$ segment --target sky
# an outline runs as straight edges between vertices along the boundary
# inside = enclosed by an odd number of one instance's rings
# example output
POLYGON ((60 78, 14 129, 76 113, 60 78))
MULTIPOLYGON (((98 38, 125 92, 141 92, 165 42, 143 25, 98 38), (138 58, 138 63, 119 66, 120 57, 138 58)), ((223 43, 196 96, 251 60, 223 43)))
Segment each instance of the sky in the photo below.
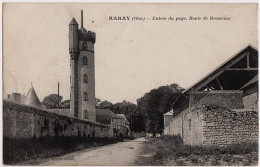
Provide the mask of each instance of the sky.
POLYGON ((64 100, 69 99, 70 91, 70 59, 68 45, 68 26, 73 16, 80 24, 80 10, 84 10, 84 28, 96 32, 95 55, 95 77, 96 97, 116 103, 125 100, 136 103, 136 100, 152 89, 175 83, 186 89, 235 54, 250 44, 258 49, 257 4, 117 4, 73 3, 4 3, 3 8, 3 92, 4 98, 12 92, 27 93, 32 83, 41 102, 44 97, 50 94, 57 93, 57 83, 60 82, 60 92, 64 100), (230 20, 187 20, 182 21, 166 20, 152 20, 153 17, 184 17, 188 19, 191 17, 230 17, 230 20), (145 17, 146 21, 138 20, 109 20, 109 16, 145 17))

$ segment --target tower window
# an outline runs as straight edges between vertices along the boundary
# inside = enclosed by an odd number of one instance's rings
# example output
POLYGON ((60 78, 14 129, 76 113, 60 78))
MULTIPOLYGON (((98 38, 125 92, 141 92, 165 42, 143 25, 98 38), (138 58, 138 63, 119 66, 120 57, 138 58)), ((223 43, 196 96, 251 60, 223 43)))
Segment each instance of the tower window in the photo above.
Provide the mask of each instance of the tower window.
POLYGON ((87 119, 88 118, 88 114, 87 110, 84 110, 84 118, 87 119))
POLYGON ((84 56, 83 59, 83 65, 88 65, 88 60, 86 56, 84 56))
POLYGON ((85 42, 82 43, 82 48, 85 49, 87 49, 87 43, 85 42))
POLYGON ((88 95, 86 91, 83 96, 85 101, 88 101, 88 95))
POLYGON ((86 73, 85 75, 84 73, 83 78, 84 83, 88 83, 88 77, 86 73))
POLYGON ((191 130, 191 119, 189 119, 189 130, 191 130))

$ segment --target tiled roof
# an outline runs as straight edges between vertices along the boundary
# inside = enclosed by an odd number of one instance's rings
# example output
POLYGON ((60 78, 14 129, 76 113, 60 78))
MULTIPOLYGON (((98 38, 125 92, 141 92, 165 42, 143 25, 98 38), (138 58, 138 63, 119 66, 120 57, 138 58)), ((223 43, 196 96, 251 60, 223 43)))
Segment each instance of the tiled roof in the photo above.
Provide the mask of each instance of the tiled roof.
POLYGON ((125 124, 129 124, 128 125, 130 124, 124 114, 118 114, 116 115, 125 120, 125 124))
POLYGON ((111 118, 116 118, 117 116, 116 114, 109 109, 96 109, 96 122, 97 122, 107 125, 111 123, 111 118))

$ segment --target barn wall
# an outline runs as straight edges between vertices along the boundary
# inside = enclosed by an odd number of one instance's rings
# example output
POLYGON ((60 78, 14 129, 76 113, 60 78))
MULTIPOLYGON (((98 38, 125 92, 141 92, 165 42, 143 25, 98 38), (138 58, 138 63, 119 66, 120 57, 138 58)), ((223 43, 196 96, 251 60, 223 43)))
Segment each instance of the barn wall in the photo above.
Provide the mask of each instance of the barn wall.
POLYGON ((39 138, 45 137, 64 136, 68 137, 75 136, 82 136, 100 138, 111 137, 111 131, 110 127, 97 123, 85 120, 60 115, 31 107, 4 101, 3 106, 3 131, 4 137, 20 139, 18 138, 30 138, 34 137, 39 138))
POLYGON ((246 143, 258 143, 258 111, 252 110, 241 110, 233 111, 229 109, 221 107, 213 106, 209 106, 207 107, 201 107, 201 111, 203 114, 203 146, 213 146, 211 145, 219 146, 224 146, 233 144, 246 143))
POLYGON ((174 117, 172 122, 170 122, 170 133, 168 134, 173 135, 181 135, 179 136, 183 137, 183 117, 189 110, 189 108, 186 108, 185 110, 176 116, 174 117))
POLYGON ((169 125, 164 127, 164 128, 163 134, 166 135, 171 135, 170 131, 171 133, 170 129, 171 129, 170 123, 169 125))
POLYGON ((184 142, 184 144, 193 145, 202 145, 202 117, 203 119, 202 114, 199 110, 194 110, 190 112, 187 108, 183 113, 184 114, 179 114, 177 118, 176 116, 173 120, 174 121, 170 123, 170 135, 180 135, 182 138, 184 142))
POLYGON ((168 126, 171 121, 172 123, 173 117, 173 115, 164 115, 164 127, 168 126))
POLYGON ((190 100, 189 105, 191 109, 196 108, 201 105, 212 105, 224 107, 231 109, 239 109, 244 108, 243 103, 243 91, 239 91, 233 90, 231 91, 227 90, 224 90, 220 91, 208 91, 210 92, 199 91, 195 92, 190 95, 190 100))
POLYGON ((243 90, 243 97, 244 95, 243 99, 244 107, 246 108, 257 109, 258 107, 258 82, 248 87, 243 90))

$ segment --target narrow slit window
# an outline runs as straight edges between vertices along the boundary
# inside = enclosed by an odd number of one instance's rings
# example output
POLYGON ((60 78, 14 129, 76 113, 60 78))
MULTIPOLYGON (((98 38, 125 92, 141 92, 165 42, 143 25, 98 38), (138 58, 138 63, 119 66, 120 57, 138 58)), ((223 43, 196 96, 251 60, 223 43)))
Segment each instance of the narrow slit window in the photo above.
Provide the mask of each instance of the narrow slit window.
POLYGON ((189 119, 189 130, 191 130, 191 119, 189 119))
POLYGON ((87 110, 84 110, 84 118, 87 119, 88 118, 88 114, 87 110))
POLYGON ((85 92, 83 98, 84 96, 84 100, 87 101, 88 101, 88 94, 89 93, 85 92))
POLYGON ((84 56, 83 59, 83 65, 88 65, 88 60, 86 56, 84 56))
POLYGON ((86 73, 85 75, 84 73, 83 78, 84 83, 88 83, 88 77, 86 73))

